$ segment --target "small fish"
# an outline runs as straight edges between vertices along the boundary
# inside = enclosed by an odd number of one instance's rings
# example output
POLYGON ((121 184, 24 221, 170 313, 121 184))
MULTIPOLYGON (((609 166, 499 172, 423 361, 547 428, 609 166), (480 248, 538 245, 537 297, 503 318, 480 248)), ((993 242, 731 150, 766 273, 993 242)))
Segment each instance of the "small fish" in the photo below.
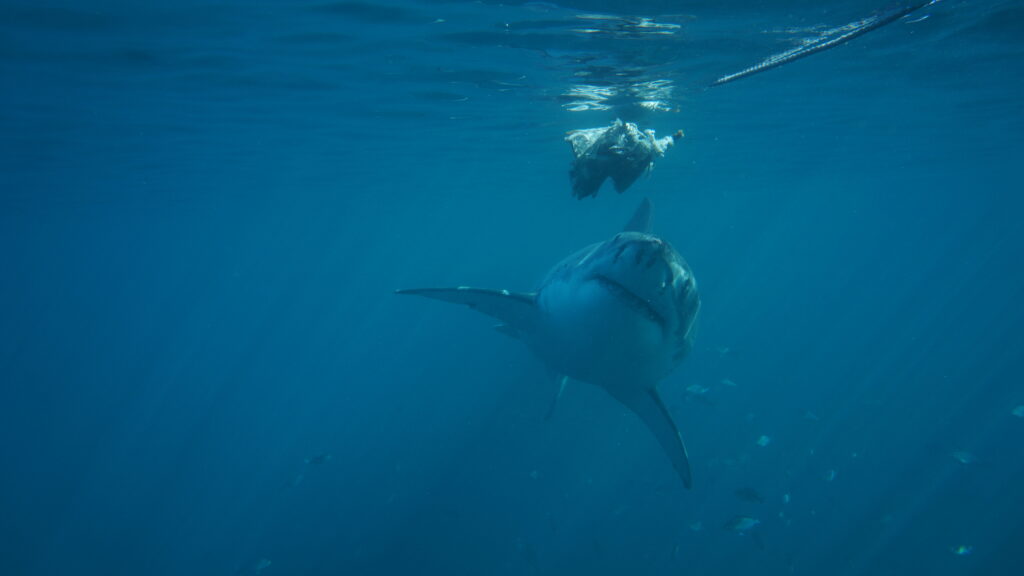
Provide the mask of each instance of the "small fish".
POLYGON ((763 496, 755 489, 751 487, 744 487, 734 491, 734 494, 739 500, 752 503, 757 503, 759 504, 764 502, 763 496))
POLYGON ((791 497, 789 493, 785 493, 782 498, 784 504, 789 504, 791 500, 791 497))
POLYGON ((760 520, 752 517, 742 516, 736 516, 725 523, 723 527, 727 530, 741 534, 748 532, 760 524, 760 520))
POLYGON ((1012 415, 1019 418, 1024 418, 1024 405, 1020 405, 1016 407, 1011 411, 1012 415))
POLYGON ((304 460, 305 464, 310 465, 320 465, 325 463, 333 459, 333 455, 329 453, 322 453, 324 454, 319 454, 306 459, 304 460))
POLYGON ((689 401, 696 401, 711 407, 715 406, 708 393, 711 389, 709 387, 698 384, 691 384, 685 389, 686 399, 689 401))
POLYGON ((701 521, 697 521, 690 523, 688 527, 691 531, 698 532, 703 530, 704 529, 703 525, 701 521))
POLYGON ((823 479, 828 482, 830 482, 834 480, 836 476, 836 471, 833 469, 828 469, 823 475, 823 479))
POLYGON ((974 547, 970 545, 961 545, 959 546, 951 547, 952 553, 959 556, 965 556, 970 555, 974 552, 974 547))
POLYGON ((974 462, 975 458, 973 454, 967 451, 957 450, 959 451, 955 451, 951 454, 953 458, 962 464, 966 465, 974 462))
POLYGON ((704 386, 697 384, 691 384, 685 389, 688 394, 697 395, 704 395, 711 389, 706 386, 704 386))
POLYGON ((771 442, 771 438, 766 435, 761 435, 755 443, 760 447, 764 447, 768 446, 771 442))
POLYGON ((720 383, 725 386, 732 387, 736 387, 737 385, 735 382, 730 379, 726 378, 722 379, 720 383))
POLYGON ((533 470, 529 473, 529 477, 533 480, 537 480, 539 479, 541 475, 539 471, 537 470, 533 470))
POLYGON ((819 416, 815 413, 811 411, 806 411, 803 416, 803 419, 807 421, 816 422, 820 421, 819 416))

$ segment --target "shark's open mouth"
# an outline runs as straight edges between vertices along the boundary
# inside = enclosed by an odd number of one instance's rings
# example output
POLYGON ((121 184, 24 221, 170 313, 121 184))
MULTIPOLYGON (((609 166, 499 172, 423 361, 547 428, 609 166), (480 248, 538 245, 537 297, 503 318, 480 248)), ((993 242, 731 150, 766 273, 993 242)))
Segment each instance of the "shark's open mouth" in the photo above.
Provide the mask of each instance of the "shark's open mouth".
POLYGON ((592 278, 610 293, 620 298, 632 308, 659 325, 664 329, 667 327, 667 321, 652 305, 648 300, 637 295, 620 283, 604 275, 596 275, 592 278))

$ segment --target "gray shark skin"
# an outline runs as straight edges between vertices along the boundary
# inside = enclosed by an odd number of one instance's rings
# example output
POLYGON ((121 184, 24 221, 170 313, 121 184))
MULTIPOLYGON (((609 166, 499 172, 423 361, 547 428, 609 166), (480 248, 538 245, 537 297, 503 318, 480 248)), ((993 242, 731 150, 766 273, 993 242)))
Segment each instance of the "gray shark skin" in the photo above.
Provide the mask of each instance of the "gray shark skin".
POLYGON ((563 260, 551 270, 536 292, 516 292, 466 287, 400 290, 397 294, 410 294, 465 305, 503 322, 497 329, 523 340, 529 348, 557 372, 569 378, 597 385, 640 417, 662 446, 687 489, 693 486, 687 452, 676 425, 658 393, 657 386, 684 358, 692 346, 695 322, 701 305, 695 280, 689 266, 670 244, 650 233, 650 203, 645 199, 624 231, 606 241, 588 246, 563 260))

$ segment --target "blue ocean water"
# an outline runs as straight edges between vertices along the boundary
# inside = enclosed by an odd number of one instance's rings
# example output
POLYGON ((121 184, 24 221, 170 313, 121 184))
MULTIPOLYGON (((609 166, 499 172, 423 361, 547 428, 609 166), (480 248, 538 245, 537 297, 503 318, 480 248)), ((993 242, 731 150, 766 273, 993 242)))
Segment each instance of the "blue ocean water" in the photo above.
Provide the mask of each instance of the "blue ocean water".
POLYGON ((881 0, 467 2, 303 0, 150 3, 5 0, 0 6, 0 418, 0 573, 21 575, 338 574, 1018 574, 1024 561, 1024 305, 1021 157, 1024 150, 1024 9, 1014 0, 944 0, 837 48, 722 87, 707 84, 883 7, 881 0), (644 196, 654 202, 654 230, 677 248, 695 271, 703 302, 695 348, 660 389, 690 448, 695 487, 687 491, 640 420, 594 386, 571 384, 550 421, 543 418, 558 385, 541 362, 471 311, 392 294, 396 288, 467 285, 529 291, 565 254, 616 233, 644 196), (570 194, 565 131, 607 125, 617 117, 684 138, 634 187, 581 201, 570 194), (746 534, 723 528, 738 516, 759 522, 746 534))

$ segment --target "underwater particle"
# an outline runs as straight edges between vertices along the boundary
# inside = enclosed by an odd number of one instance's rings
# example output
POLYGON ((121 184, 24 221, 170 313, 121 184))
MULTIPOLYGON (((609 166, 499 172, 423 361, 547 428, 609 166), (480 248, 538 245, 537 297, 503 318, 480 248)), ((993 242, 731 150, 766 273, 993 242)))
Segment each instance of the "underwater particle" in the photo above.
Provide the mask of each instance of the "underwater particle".
POLYGON ((789 493, 785 493, 782 498, 784 504, 789 504, 791 500, 791 497, 789 493))
POLYGON ((721 380, 721 384, 725 386, 732 387, 736 387, 737 385, 735 382, 730 379, 726 378, 725 378, 721 380))
POLYGON ((704 529, 703 525, 701 521, 697 521, 690 523, 688 526, 691 531, 698 532, 703 530, 704 529))
POLYGON ((803 419, 807 421, 816 422, 820 421, 820 417, 815 413, 811 411, 805 411, 804 416, 803 414, 803 419))
POLYGON ((530 472, 529 477, 534 480, 538 480, 540 477, 540 473, 539 471, 535 469, 530 472))
POLYGON ((1019 418, 1024 418, 1024 405, 1020 405, 1016 407, 1011 411, 1012 415, 1019 418))
POLYGON ((974 462, 975 458, 973 454, 967 451, 959 450, 955 451, 951 454, 953 458, 962 464, 966 465, 974 462))
POLYGON ((972 554, 974 550, 974 547, 970 545, 958 545, 951 548, 952 553, 958 556, 967 556, 972 554))
POLYGON ((723 528, 727 530, 741 534, 750 531, 761 523, 758 519, 746 516, 737 516, 734 517, 724 524, 723 528))
POLYGON ((308 465, 320 465, 330 461, 333 459, 333 455, 329 453, 321 453, 323 454, 318 454, 309 458, 305 459, 304 463, 308 465))
POLYGON ((258 576, 264 572, 272 563, 268 558, 259 558, 242 566, 235 571, 235 576, 258 576))
POLYGON ((771 442, 771 438, 766 435, 761 435, 755 443, 760 447, 764 447, 768 446, 771 442))
POLYGON ((823 479, 828 482, 830 482, 834 480, 836 476, 836 470, 834 469, 828 469, 823 475, 823 479))

